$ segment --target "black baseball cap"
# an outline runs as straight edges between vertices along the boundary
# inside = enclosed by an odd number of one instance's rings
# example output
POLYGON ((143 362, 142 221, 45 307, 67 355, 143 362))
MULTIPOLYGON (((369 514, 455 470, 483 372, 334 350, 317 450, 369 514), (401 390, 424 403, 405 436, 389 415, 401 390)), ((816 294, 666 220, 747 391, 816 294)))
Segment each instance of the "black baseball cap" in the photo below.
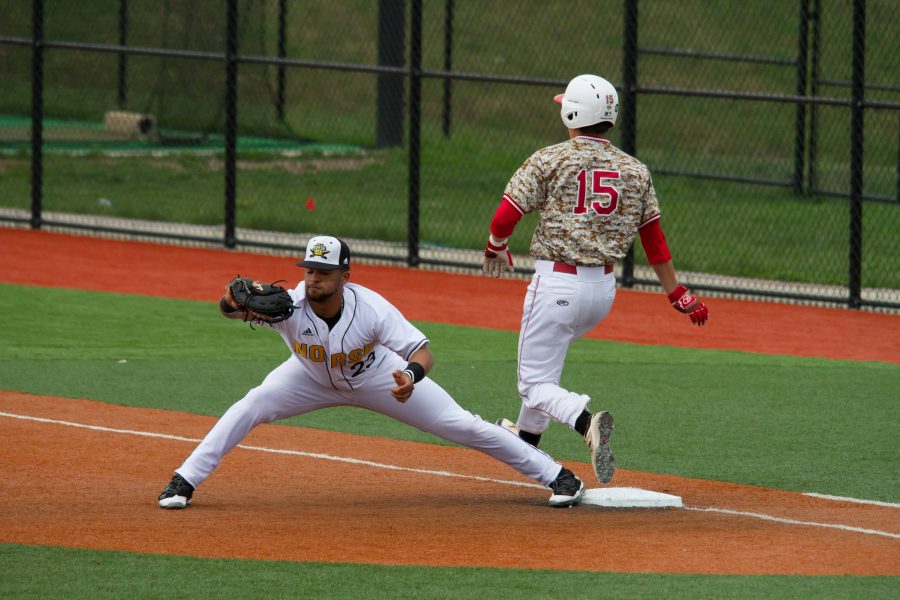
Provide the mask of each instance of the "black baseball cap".
POLYGON ((307 245, 305 259, 296 264, 301 267, 315 269, 350 269, 350 250, 346 243, 338 238, 329 236, 317 236, 310 239, 307 245))

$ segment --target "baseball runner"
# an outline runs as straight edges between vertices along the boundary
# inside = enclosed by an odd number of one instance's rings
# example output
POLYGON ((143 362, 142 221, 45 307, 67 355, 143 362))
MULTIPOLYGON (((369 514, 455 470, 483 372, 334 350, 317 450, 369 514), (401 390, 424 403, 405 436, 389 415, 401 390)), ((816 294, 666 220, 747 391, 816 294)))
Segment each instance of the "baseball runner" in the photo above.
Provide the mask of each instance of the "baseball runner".
POLYGON ((538 210, 541 218, 532 238, 530 253, 536 259, 535 273, 526 291, 518 347, 518 391, 522 402, 517 424, 503 418, 498 422, 535 446, 553 418, 582 434, 589 448, 595 475, 602 484, 612 480, 616 461, 608 445, 614 422, 609 411, 588 412, 589 396, 567 390, 559 385, 568 346, 596 326, 610 312, 615 296, 614 263, 624 258, 638 233, 650 264, 675 309, 688 315, 693 324, 704 325, 708 318, 708 308, 679 283, 661 226, 658 202, 647 167, 602 137, 616 122, 619 98, 613 84, 595 75, 579 75, 570 81, 564 93, 554 97, 561 105, 561 117, 569 132, 569 140, 536 151, 513 175, 492 220, 482 269, 493 278, 515 268, 507 243, 522 215, 538 210))
POLYGON ((584 491, 584 485, 572 472, 504 428, 485 421, 460 407, 446 391, 426 376, 435 362, 427 338, 378 293, 350 282, 350 249, 338 238, 323 236, 310 239, 304 260, 297 264, 305 269, 305 277, 293 291, 244 279, 233 280, 219 303, 225 317, 254 321, 271 327, 281 335, 292 354, 228 410, 179 468, 158 498, 160 508, 184 508, 191 504, 193 491, 207 479, 227 452, 237 445, 256 425, 334 406, 353 406, 379 412, 442 438, 484 452, 553 490, 548 504, 557 507, 577 505, 584 491), (274 318, 264 312, 284 299, 288 308, 276 308, 274 318))

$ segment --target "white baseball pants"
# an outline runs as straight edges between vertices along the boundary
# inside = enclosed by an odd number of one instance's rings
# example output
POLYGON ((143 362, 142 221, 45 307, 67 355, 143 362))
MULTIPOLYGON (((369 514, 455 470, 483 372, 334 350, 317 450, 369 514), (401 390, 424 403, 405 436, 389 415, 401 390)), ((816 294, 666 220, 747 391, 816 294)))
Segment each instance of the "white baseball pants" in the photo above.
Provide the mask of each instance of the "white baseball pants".
POLYGON ((504 428, 487 422, 459 406, 448 393, 427 377, 416 384, 411 397, 404 403, 397 402, 388 391, 396 385, 391 374, 396 369, 405 367, 405 362, 391 354, 362 387, 352 391, 337 391, 329 385, 312 379, 293 356, 272 371, 259 386, 249 391, 245 397, 230 407, 204 439, 176 472, 196 488, 206 479, 219 464, 223 456, 241 441, 256 425, 303 414, 319 409, 336 406, 354 406, 378 412, 449 441, 481 451, 507 464, 515 470, 545 486, 550 484, 560 472, 561 465, 546 454, 534 448, 504 428))
POLYGON ((568 391, 559 385, 567 352, 570 344, 587 333, 605 318, 611 309, 616 293, 614 272, 605 273, 605 267, 577 267, 577 274, 555 272, 553 262, 538 260, 535 265, 535 273, 526 291, 518 348, 518 389, 522 402, 517 426, 524 431, 539 434, 547 429, 552 419, 572 427, 590 399, 587 395, 568 391))

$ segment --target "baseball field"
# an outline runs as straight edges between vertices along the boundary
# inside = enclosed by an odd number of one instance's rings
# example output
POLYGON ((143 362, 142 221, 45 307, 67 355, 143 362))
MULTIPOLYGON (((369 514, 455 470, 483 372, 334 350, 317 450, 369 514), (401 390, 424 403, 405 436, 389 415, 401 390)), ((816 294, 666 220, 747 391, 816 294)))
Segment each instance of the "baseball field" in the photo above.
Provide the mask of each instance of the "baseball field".
MULTIPOLYGON (((548 508, 548 493, 500 463, 373 413, 349 408, 331 409, 257 428, 196 493, 190 510, 163 511, 155 499, 176 468, 226 409, 288 355, 278 335, 221 318, 215 303, 235 273, 265 281, 301 279, 294 258, 0 228, 0 297, 4 309, 0 363, 0 598, 78 597, 521 598, 619 597, 636 598, 897 598, 900 587, 900 315, 710 298, 709 326, 695 329, 658 294, 620 290, 610 317, 571 349, 562 384, 592 396, 591 407, 613 411, 617 422, 612 442, 619 467, 610 486, 640 488, 681 496, 683 509, 548 508)), ((465 407, 489 420, 518 415, 515 387, 516 338, 526 282, 356 264, 350 279, 380 292, 429 336, 438 363, 430 375, 465 407)), ((580 437, 554 424, 541 446, 591 484, 593 475, 580 437)))

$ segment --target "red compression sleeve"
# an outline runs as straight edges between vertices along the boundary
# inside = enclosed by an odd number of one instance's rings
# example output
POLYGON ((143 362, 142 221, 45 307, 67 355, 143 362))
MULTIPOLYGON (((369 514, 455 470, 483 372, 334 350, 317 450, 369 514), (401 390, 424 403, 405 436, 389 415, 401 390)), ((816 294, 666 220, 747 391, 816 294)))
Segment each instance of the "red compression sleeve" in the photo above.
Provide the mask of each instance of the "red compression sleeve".
POLYGON ((664 263, 671 259, 671 255, 664 235, 661 227, 659 217, 657 217, 646 223, 639 228, 641 243, 651 265, 664 263))
POLYGON ((524 213, 517 203, 508 196, 504 195, 502 200, 496 211, 490 226, 491 234, 497 239, 501 239, 505 240, 511 236, 516 225, 524 213))

